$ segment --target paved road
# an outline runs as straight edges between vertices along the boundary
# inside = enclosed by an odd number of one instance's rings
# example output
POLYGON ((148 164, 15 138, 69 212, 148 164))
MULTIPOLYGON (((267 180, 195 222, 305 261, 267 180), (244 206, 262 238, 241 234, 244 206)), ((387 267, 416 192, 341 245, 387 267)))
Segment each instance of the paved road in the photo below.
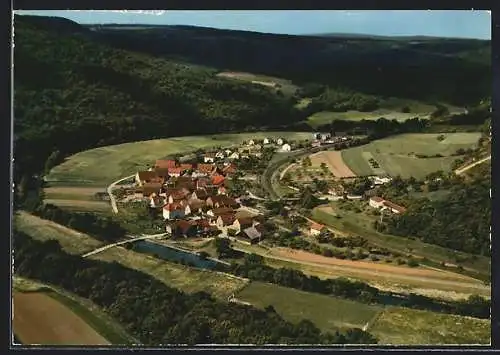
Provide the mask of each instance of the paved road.
POLYGON ((465 167, 455 170, 455 174, 459 175, 475 166, 480 164, 486 161, 491 159, 491 155, 489 155, 489 156, 482 159, 473 163, 468 165, 465 167))
POLYGON ((118 212, 118 210, 115 197, 113 196, 112 191, 118 183, 122 182, 121 181, 133 178, 136 175, 132 175, 125 177, 118 180, 114 182, 107 187, 107 192, 110 198, 111 205, 114 213, 117 214, 118 212))

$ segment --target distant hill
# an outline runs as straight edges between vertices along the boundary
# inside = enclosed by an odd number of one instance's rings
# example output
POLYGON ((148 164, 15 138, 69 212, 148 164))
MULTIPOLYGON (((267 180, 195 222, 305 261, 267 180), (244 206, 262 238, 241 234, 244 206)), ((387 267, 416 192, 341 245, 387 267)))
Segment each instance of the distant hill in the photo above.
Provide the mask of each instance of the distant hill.
POLYGON ((393 96, 428 101, 444 101, 460 106, 478 102, 480 98, 491 95, 491 42, 480 40, 432 38, 422 37, 400 38, 371 37, 347 35, 305 36, 283 35, 187 26, 149 26, 138 25, 133 29, 129 27, 111 25, 94 27, 93 35, 95 39, 116 47, 129 49, 167 58, 174 58, 222 70, 252 72, 289 79, 299 86, 311 82, 344 87, 363 93, 382 96, 393 96))

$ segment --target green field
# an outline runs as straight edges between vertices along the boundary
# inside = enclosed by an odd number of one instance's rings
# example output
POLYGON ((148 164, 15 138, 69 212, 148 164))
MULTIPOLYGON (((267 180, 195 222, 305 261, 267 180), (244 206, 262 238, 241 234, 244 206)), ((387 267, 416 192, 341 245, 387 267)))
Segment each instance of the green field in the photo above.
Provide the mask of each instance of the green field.
POLYGON ((248 302, 259 308, 263 308, 271 304, 278 313, 287 320, 296 323, 303 319, 308 319, 318 326, 321 330, 333 332, 339 328, 349 328, 356 327, 361 328, 368 322, 374 318, 383 308, 379 306, 372 306, 344 299, 336 298, 324 295, 297 290, 276 285, 259 282, 252 282, 235 296, 240 300, 248 302))
MULTIPOLYGON (((335 212, 342 217, 338 218, 327 212, 316 207, 312 212, 312 218, 331 227, 362 236, 375 245, 386 248, 392 251, 398 252, 404 255, 409 254, 419 257, 425 257, 430 260, 438 263, 443 262, 449 262, 454 263, 454 258, 458 256, 469 259, 461 264, 464 268, 469 269, 475 273, 484 277, 490 273, 491 267, 491 260, 483 256, 474 256, 461 252, 422 242, 416 239, 412 239, 380 233, 373 229, 372 222, 375 217, 362 213, 358 213, 350 211, 335 209, 335 212)), ((334 207, 337 202, 333 202, 330 204, 334 207)), ((486 289, 481 294, 488 291, 486 289)))
POLYGON ((48 220, 42 219, 25 212, 17 212, 14 216, 13 222, 16 228, 25 233, 31 236, 35 239, 46 241, 47 240, 57 240, 65 251, 71 254, 76 254, 80 255, 98 248, 103 245, 103 243, 87 235, 65 227, 61 225, 48 220))
POLYGON ((146 169, 152 165, 155 160, 169 155, 194 151, 200 148, 205 149, 219 146, 224 147, 235 145, 252 138, 257 139, 262 139, 266 137, 279 137, 292 140, 301 140, 310 138, 311 134, 307 132, 255 132, 257 133, 223 134, 208 136, 192 136, 134 142, 97 148, 78 153, 70 157, 63 163, 53 168, 45 179, 53 185, 60 184, 68 185, 105 186, 122 177, 134 174, 139 170, 146 169))
POLYGON ((58 288, 20 277, 14 275, 13 282, 13 289, 22 292, 37 292, 42 291, 66 306, 81 318, 97 332, 113 344, 117 345, 124 344, 122 345, 137 343, 138 341, 126 333, 126 332, 118 323, 113 320, 89 300, 82 298, 58 288))
POLYGON ((491 343, 491 320, 468 317, 417 310, 395 307, 388 307, 384 311, 367 330, 379 339, 379 344, 416 345, 437 344, 479 344, 486 345, 491 343))
POLYGON ((354 173, 361 176, 368 175, 373 175, 377 173, 370 166, 366 158, 366 153, 370 153, 380 166, 381 169, 391 176, 395 176, 399 175, 404 178, 413 176, 418 179, 423 178, 428 174, 440 170, 447 171, 451 171, 451 163, 461 156, 450 156, 460 148, 466 149, 475 147, 480 136, 479 132, 476 133, 446 133, 444 140, 438 142, 437 137, 441 134, 404 134, 390 137, 374 141, 366 145, 347 149, 342 151, 342 157, 344 161, 354 173), (444 157, 430 158, 419 158, 414 155, 421 154, 431 156, 436 154, 440 154, 444 157))
MULTIPOLYGON (((229 295, 237 291, 246 285, 247 281, 227 274, 201 270, 162 260, 143 254, 134 252, 121 247, 116 247, 95 255, 90 258, 110 262, 117 262, 127 267, 147 273, 167 285, 189 293, 192 292, 205 291, 218 298, 226 300, 229 295)), ((21 211, 14 219, 15 226, 23 232, 38 240, 57 240, 66 252, 80 255, 95 249, 104 244, 89 236, 49 221, 36 217, 21 211)))

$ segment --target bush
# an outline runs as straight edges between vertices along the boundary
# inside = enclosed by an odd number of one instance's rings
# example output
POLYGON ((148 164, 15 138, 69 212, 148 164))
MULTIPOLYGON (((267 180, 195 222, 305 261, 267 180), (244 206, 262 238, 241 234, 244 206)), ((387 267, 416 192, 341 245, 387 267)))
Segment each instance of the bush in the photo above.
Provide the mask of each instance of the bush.
POLYGON ((407 264, 408 264, 409 267, 415 267, 419 266, 419 264, 415 259, 411 258, 412 259, 409 259, 407 264))
POLYGON ((371 255, 370 258, 370 260, 375 261, 379 261, 380 259, 375 255, 371 255))
POLYGON ((398 265, 402 265, 406 263, 403 259, 398 258, 396 261, 398 265))
POLYGON ((333 257, 333 253, 331 249, 325 248, 324 250, 323 248, 322 254, 323 256, 328 257, 333 257))

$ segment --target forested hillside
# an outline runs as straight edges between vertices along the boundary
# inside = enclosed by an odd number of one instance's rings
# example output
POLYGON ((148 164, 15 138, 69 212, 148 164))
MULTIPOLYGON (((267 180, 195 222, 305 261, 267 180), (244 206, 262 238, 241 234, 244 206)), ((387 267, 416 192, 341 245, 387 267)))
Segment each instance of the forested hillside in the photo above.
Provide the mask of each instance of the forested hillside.
POLYGON ((299 120, 298 113, 288 99, 279 96, 263 87, 228 80, 214 76, 214 70, 173 62, 143 54, 113 48, 88 39, 87 30, 68 20, 56 19, 43 19, 42 25, 31 17, 15 16, 15 50, 14 54, 15 76, 15 102, 14 106, 16 169, 22 166, 26 173, 40 172, 48 156, 56 150, 65 155, 97 146, 144 139, 247 129, 254 127, 278 126, 299 120))
POLYGON ((355 36, 294 36, 183 26, 146 26, 135 28, 114 25, 94 27, 94 37, 112 45, 174 58, 178 58, 224 70, 246 71, 284 77, 300 85, 313 82, 335 86, 342 86, 362 93, 380 96, 394 96, 429 101, 442 101, 461 106, 472 104, 491 94, 491 42, 480 40, 429 38, 395 38, 385 37, 375 38, 355 36))

